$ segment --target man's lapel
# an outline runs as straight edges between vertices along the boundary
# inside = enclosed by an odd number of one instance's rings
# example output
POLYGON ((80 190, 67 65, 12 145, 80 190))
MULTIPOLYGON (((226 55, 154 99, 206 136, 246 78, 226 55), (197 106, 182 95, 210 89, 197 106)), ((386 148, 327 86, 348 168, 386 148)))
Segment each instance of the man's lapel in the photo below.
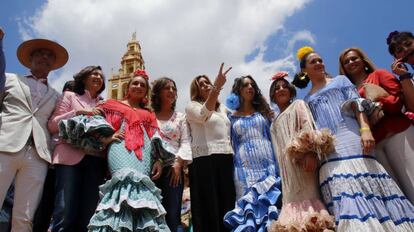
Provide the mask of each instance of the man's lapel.
POLYGON ((27 81, 27 77, 25 76, 23 77, 19 77, 18 79, 18 83, 19 83, 27 101, 26 101, 28 105, 29 109, 33 110, 32 109, 32 101, 30 89, 29 85, 27 81))

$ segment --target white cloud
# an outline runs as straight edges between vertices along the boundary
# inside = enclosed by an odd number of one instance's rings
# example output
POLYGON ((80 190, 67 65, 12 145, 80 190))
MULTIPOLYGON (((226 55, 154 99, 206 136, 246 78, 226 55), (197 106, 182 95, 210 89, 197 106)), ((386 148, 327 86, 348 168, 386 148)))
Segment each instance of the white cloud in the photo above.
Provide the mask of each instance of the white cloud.
POLYGON ((295 44, 299 41, 305 41, 311 44, 315 44, 316 42, 316 37, 310 31, 306 30, 304 30, 296 32, 288 42, 287 51, 292 51, 292 48, 293 50, 295 44))
MULTIPOLYGON (((218 0, 196 1, 172 0, 124 0, 120 1, 106 0, 81 0, 77 1, 67 0, 49 0, 30 18, 21 27, 21 33, 25 38, 29 35, 36 37, 46 37, 61 42, 70 52, 70 60, 62 71, 54 74, 52 83, 57 90, 78 71, 83 67, 89 65, 101 65, 108 77, 111 69, 118 70, 120 59, 133 32, 137 30, 137 38, 140 42, 146 67, 152 79, 165 75, 174 78, 178 85, 180 99, 179 109, 182 110, 189 98, 189 83, 197 74, 206 74, 214 78, 221 62, 233 66, 223 96, 228 93, 234 78, 242 74, 251 74, 258 82, 264 94, 267 95, 270 76, 278 69, 294 69, 292 54, 278 61, 263 61, 263 55, 266 50, 265 40, 272 34, 281 29, 286 18, 304 7, 311 0, 234 0, 222 1, 218 0), (245 56, 260 47, 260 53, 250 62, 245 63, 245 56)), ((310 38, 304 31, 297 39, 310 38)))

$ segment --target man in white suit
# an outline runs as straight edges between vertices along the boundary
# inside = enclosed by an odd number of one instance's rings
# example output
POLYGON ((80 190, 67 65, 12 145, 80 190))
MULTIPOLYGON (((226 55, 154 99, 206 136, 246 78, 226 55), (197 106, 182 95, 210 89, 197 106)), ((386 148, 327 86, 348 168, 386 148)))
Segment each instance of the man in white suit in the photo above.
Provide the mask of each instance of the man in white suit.
POLYGON ((12 232, 21 232, 32 231, 32 221, 42 193, 44 180, 47 174, 48 164, 51 160, 51 141, 47 126, 48 120, 54 109, 59 93, 47 84, 47 78, 50 71, 60 68, 68 61, 68 54, 66 49, 53 41, 42 39, 29 40, 22 43, 17 50, 17 56, 20 62, 30 70, 29 76, 19 76, 15 74, 5 74, 5 60, 2 45, 4 33, 0 27, 0 205, 3 203, 7 190, 15 178, 15 187, 14 204, 12 214, 12 232))

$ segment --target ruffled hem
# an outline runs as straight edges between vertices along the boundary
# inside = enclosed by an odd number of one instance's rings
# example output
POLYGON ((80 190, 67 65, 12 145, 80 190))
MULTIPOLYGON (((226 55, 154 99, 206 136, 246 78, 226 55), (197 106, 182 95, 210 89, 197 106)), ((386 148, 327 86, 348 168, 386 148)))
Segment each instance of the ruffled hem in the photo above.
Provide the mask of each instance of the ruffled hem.
MULTIPOLYGON (((319 172, 320 176, 321 193, 326 205, 330 212, 334 215, 338 230, 348 223, 354 225, 359 221, 360 226, 368 223, 367 228, 377 228, 377 230, 371 229, 366 231, 399 231, 396 229, 405 227, 404 225, 412 226, 414 219, 414 207, 407 199, 393 180, 385 171, 382 166, 378 164, 376 160, 364 158, 345 159, 344 160, 329 162, 322 166, 319 172), (335 174, 331 173, 335 169, 335 174), (391 223, 395 226, 390 227, 391 223)), ((410 226, 411 229, 403 231, 414 231, 410 226)), ((358 231, 357 228, 352 231, 358 231)))
POLYGON ((92 116, 83 115, 79 115, 65 120, 61 120, 59 124, 59 136, 67 143, 75 147, 83 150, 90 154, 101 152, 104 148, 103 144, 98 140, 96 135, 98 135, 106 137, 111 136, 114 132, 114 130, 110 124, 103 117, 98 115, 92 116))
POLYGON ((397 227, 406 222, 414 222, 414 207, 407 199, 393 180, 377 162, 375 159, 351 159, 340 161, 340 165, 336 162, 326 163, 320 170, 321 192, 326 205, 329 210, 335 217, 336 224, 339 226, 343 221, 347 221, 351 219, 354 221, 358 220, 364 223, 369 219, 371 221, 376 221, 379 226, 385 222, 392 223, 397 227), (330 174, 331 170, 335 170, 335 174, 330 174))
POLYGON ((389 231, 396 232, 410 232, 414 231, 414 225, 412 221, 407 221, 396 226, 392 221, 385 221, 380 223, 376 218, 370 218, 364 221, 361 221, 357 219, 341 220, 337 227, 337 231, 341 231, 364 232, 391 232, 389 231))
POLYGON ((153 212, 150 210, 144 210, 136 211, 136 209, 130 208, 117 213, 105 211, 101 211, 93 216, 90 223, 88 227, 88 232, 124 232, 137 231, 152 232, 156 231, 165 232, 171 232, 165 222, 164 216, 156 218, 153 217, 153 212))
POLYGON ((115 172, 110 180, 100 187, 102 198, 97 208, 95 213, 91 219, 88 227, 89 231, 140 231, 170 231, 165 221, 165 216, 166 212, 161 203, 161 192, 150 179, 149 177, 133 169, 124 169, 115 172))
POLYGON ((305 131, 298 134, 296 138, 290 143, 286 147, 286 152, 289 157, 293 160, 302 158, 304 154, 309 153, 316 153, 318 160, 325 160, 326 156, 335 151, 334 142, 334 138, 330 132, 330 131, 326 129, 319 130, 305 131))
POLYGON ((405 197, 400 197, 396 195, 387 197, 382 197, 370 195, 364 195, 361 193, 356 193, 352 195, 343 193, 340 199, 336 200, 332 203, 328 203, 328 206, 334 211, 336 211, 336 223, 339 224, 342 220, 353 219, 359 220, 362 222, 366 221, 368 218, 372 218, 376 220, 380 223, 388 221, 398 225, 407 221, 414 222, 414 215, 413 207, 405 197))
POLYGON ((281 193, 277 186, 280 186, 280 178, 276 178, 271 175, 264 180, 253 185, 247 193, 238 200, 237 200, 235 209, 227 213, 224 217, 224 221, 227 227, 231 228, 231 231, 239 232, 244 231, 250 231, 267 232, 266 228, 270 226, 272 220, 276 220, 278 216, 278 212, 275 204, 281 193))
POLYGON ((335 225, 334 217, 330 215, 323 205, 319 200, 315 199, 316 200, 306 200, 301 202, 291 203, 287 204, 283 206, 278 220, 273 222, 271 226, 268 231, 271 232, 304 232, 311 231, 313 232, 334 231, 335 225))

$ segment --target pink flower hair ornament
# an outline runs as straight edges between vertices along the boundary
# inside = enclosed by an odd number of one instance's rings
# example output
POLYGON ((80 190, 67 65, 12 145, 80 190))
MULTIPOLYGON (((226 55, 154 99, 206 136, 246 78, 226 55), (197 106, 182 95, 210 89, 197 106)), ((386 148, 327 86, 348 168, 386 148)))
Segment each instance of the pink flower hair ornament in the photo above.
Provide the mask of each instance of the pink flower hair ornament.
POLYGON ((141 76, 147 80, 149 79, 149 77, 145 70, 139 69, 138 69, 133 73, 134 77, 137 76, 141 76))
POLYGON ((272 81, 276 80, 281 79, 289 75, 287 71, 280 71, 278 72, 272 76, 271 80, 274 80, 272 81))

